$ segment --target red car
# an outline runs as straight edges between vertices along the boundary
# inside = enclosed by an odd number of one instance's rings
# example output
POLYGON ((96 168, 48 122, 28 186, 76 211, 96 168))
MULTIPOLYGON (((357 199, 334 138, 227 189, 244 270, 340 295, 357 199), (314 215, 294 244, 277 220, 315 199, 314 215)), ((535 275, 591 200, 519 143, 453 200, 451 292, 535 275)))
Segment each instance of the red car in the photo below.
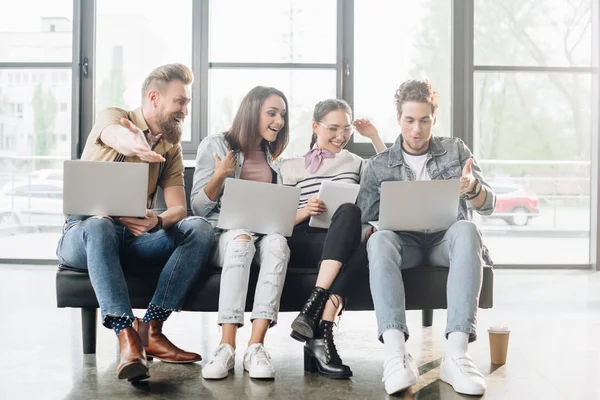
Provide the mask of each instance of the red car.
POLYGON ((494 213, 487 218, 500 218, 505 220, 509 225, 520 226, 524 226, 528 224, 530 219, 539 214, 538 201, 537 195, 530 190, 519 185, 501 184, 490 184, 494 191, 497 197, 496 207, 494 213))

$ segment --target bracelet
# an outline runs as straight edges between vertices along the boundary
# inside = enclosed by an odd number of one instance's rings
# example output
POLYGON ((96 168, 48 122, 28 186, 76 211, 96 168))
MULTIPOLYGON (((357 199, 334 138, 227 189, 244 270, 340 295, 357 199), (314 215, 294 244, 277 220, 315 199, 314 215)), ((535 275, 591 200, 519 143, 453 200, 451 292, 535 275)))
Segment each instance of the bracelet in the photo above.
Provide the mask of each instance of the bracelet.
POLYGON ((160 229, 164 228, 162 226, 162 217, 158 215, 157 216, 157 224, 147 232, 152 233, 158 232, 160 229))
POLYGON ((374 234, 376 229, 375 226, 371 226, 369 230, 367 232, 367 236, 366 234, 367 238, 369 238, 374 234))
POLYGON ((479 196, 482 190, 483 186, 480 182, 479 185, 479 189, 474 195, 469 197, 470 196, 465 196, 465 199, 469 201, 474 199, 479 196))

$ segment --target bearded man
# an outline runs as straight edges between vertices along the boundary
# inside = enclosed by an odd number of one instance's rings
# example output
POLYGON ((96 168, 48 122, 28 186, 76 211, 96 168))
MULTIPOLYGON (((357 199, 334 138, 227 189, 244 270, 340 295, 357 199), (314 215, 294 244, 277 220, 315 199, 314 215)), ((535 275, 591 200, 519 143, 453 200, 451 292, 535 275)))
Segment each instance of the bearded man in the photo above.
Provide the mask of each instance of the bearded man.
MULTIPOLYGON (((183 64, 170 64, 158 67, 144 80, 142 91, 142 106, 132 112, 117 108, 108 108, 100 112, 88 138, 81 159, 92 161, 149 163, 147 211, 144 218, 99 216, 67 216, 62 236, 58 244, 57 255, 61 263, 88 272, 101 310, 102 324, 116 333, 120 346, 120 361, 117 367, 118 378, 135 381, 149 377, 147 361, 153 358, 172 363, 190 363, 202 360, 199 354, 183 351, 169 341, 162 332, 163 323, 173 311, 180 311, 186 295, 205 264, 214 242, 213 228, 206 219, 198 217, 188 217, 184 185, 184 169, 181 144, 182 125, 188 113, 193 72, 183 64), (136 320, 133 314, 121 262, 133 268, 146 269, 153 267, 162 268, 154 295, 142 320, 136 320), (167 209, 159 215, 152 211, 157 186, 162 188, 167 209)), ((115 190, 107 186, 106 191, 115 190)))

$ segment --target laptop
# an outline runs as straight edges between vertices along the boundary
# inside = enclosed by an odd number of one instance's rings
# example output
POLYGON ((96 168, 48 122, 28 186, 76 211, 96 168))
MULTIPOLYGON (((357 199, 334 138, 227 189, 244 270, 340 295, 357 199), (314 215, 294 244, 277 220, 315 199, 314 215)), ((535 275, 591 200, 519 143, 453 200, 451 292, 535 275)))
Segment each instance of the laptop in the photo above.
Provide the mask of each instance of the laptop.
POLYGON ((323 228, 328 229, 331 223, 331 218, 339 207, 340 206, 345 203, 355 203, 361 185, 351 183, 331 181, 322 181, 318 194, 318 198, 324 202, 328 210, 319 215, 313 216, 310 218, 309 225, 311 227, 323 228))
POLYGON ((295 218, 301 191, 301 188, 238 179, 228 178, 225 182, 220 211, 217 227, 223 229, 244 229, 254 233, 265 234, 277 233, 287 237, 291 236, 295 223, 295 218))
POLYGON ((381 184, 379 220, 368 222, 379 230, 406 231, 437 230, 446 230, 457 220, 460 191, 460 180, 454 179, 452 180, 408 181, 388 181, 381 184))
POLYGON ((69 160, 64 162, 63 179, 64 183, 63 200, 63 213, 69 215, 83 215, 87 216, 98 215, 138 217, 145 217, 148 195, 148 181, 149 167, 147 163, 112 162, 69 160))

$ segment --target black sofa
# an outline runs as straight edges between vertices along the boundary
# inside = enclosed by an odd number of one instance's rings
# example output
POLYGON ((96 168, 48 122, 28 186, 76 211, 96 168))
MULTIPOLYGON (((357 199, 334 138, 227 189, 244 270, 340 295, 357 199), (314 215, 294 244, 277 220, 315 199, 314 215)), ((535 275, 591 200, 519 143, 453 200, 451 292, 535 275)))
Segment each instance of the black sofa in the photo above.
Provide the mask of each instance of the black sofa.
MULTIPOLYGON (((81 308, 83 348, 84 354, 95 353, 96 344, 97 314, 98 304, 88 274, 60 264, 56 277, 57 307, 81 308)), ((403 271, 407 310, 422 310, 422 326, 432 326, 433 309, 446 309, 446 285, 448 273, 448 268, 424 265, 419 267, 403 271)), ((314 286, 318 272, 317 268, 308 268, 296 265, 292 254, 280 305, 280 312, 298 312, 314 286)), ((183 307, 183 311, 217 311, 220 280, 220 268, 212 267, 196 282, 183 307)), ((145 309, 150 301, 157 283, 160 270, 146 270, 142 273, 125 269, 125 275, 133 308, 145 309)), ((368 265, 364 265, 363 276, 358 277, 354 292, 350 297, 345 310, 352 311, 373 310, 368 277, 368 265)), ((482 287, 479 302, 479 308, 491 308, 493 304, 493 269, 487 265, 484 270, 482 287)), ((258 274, 258 266, 253 266, 251 273, 249 290, 246 305, 246 311, 250 311, 253 303, 253 296, 258 274)), ((189 197, 192 185, 193 168, 186 168, 185 173, 186 192, 189 206, 189 197)), ((159 193, 157 201, 157 209, 164 209, 163 193, 159 193)))

